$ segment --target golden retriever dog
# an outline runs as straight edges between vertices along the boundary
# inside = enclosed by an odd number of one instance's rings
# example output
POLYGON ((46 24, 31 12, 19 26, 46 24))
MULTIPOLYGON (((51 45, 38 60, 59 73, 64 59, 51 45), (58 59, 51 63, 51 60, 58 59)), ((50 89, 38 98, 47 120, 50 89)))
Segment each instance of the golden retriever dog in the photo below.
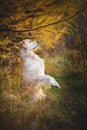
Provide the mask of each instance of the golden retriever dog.
POLYGON ((31 97, 32 101, 35 101, 44 99, 46 95, 45 94, 43 91, 42 86, 46 86, 44 87, 51 86, 55 86, 60 88, 59 84, 58 84, 54 78, 49 75, 46 75, 45 73, 44 60, 41 58, 36 54, 35 54, 33 50, 39 46, 39 42, 30 40, 31 39, 26 39, 24 40, 23 40, 19 43, 20 47, 20 57, 22 61, 22 72, 21 87, 24 89, 22 90, 26 90, 26 93, 29 93, 31 97))

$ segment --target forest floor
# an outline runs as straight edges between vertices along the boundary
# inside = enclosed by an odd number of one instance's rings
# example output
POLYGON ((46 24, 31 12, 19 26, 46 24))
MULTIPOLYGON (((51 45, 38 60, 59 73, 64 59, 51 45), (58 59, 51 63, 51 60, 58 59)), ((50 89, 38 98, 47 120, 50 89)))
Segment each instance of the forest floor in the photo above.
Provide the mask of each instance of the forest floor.
POLYGON ((21 69, 16 67, 17 70, 14 70, 14 72, 12 76, 10 75, 9 68, 7 67, 2 67, 0 70, 0 118, 0 130, 87 130, 87 118, 86 114, 87 108, 87 82, 86 75, 80 76, 82 75, 75 75, 71 74, 67 75, 55 76, 56 79, 59 83, 61 87, 61 89, 60 89, 53 87, 49 89, 46 91, 47 95, 47 97, 45 101, 37 102, 39 103, 29 104, 27 100, 20 96, 21 95, 20 88, 20 75, 18 72, 18 68, 19 70, 21 69), (7 95, 11 93, 15 95, 16 95, 17 100, 11 100, 7 95))

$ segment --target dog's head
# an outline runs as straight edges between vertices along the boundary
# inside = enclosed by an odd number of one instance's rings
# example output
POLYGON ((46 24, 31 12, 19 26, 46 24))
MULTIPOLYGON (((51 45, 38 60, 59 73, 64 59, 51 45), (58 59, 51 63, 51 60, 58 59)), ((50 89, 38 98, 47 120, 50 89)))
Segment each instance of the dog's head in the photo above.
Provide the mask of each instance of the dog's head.
POLYGON ((39 46, 39 42, 37 41, 33 41, 29 39, 24 39, 26 40, 22 40, 19 44, 22 48, 30 50, 32 50, 38 47, 39 46))

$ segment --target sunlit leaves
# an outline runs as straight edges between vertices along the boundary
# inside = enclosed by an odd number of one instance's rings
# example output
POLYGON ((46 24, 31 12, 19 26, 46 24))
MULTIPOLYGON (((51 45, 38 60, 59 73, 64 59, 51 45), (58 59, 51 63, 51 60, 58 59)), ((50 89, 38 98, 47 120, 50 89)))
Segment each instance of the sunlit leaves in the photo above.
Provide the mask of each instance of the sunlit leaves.
MULTIPOLYGON (((81 40, 85 38, 81 38, 81 30, 80 26, 83 26, 82 22, 82 18, 79 18, 80 16, 80 15, 78 15, 74 17, 64 21, 62 20, 69 18, 85 6, 85 4, 86 0, 84 0, 84 2, 80 0, 75 1, 75 0, 49 0, 42 0, 44 1, 38 0, 21 0, 19 1, 15 0, 12 0, 8 1, 2 1, 0 5, 0 30, 7 30, 7 32, 2 32, 0 34, 1 42, 0 40, 0 45, 1 51, 6 52, 5 54, 9 56, 9 52, 14 53, 15 57, 19 54, 14 52, 18 50, 18 42, 21 40, 26 38, 35 39, 39 41, 40 41, 40 49, 44 50, 42 51, 48 53, 50 49, 56 47, 56 49, 61 49, 57 52, 60 52, 61 51, 64 56, 70 51, 67 49, 77 49, 81 51, 81 53, 87 54, 86 53, 82 51, 85 45, 85 40, 83 40, 83 45, 81 40), (10 30, 18 30, 22 32, 8 32, 10 30), (50 23, 56 23, 54 22, 58 21, 60 22, 56 24, 52 24, 50 23), (48 26, 45 26, 49 24, 51 24, 52 25, 48 26), (23 33, 23 30, 27 30, 26 32, 24 31, 23 33), (79 46, 80 44, 80 48, 79 46)), ((83 14, 81 12, 81 17, 84 17, 85 20, 87 11, 86 9, 83 14)), ((83 33, 85 33, 87 32, 86 28, 84 30, 83 33)), ((3 58, 6 56, 2 55, 3 58)), ((76 53, 72 54, 75 55, 76 53)), ((12 57, 13 58, 14 60, 14 57, 12 57)))

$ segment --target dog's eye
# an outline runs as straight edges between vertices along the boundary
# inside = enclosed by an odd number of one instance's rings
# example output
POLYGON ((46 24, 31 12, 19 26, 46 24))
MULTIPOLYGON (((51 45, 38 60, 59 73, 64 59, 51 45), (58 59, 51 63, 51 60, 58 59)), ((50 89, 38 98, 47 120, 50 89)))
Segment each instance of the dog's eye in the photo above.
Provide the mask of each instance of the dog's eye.
POLYGON ((29 42, 31 42, 30 40, 29 42))

